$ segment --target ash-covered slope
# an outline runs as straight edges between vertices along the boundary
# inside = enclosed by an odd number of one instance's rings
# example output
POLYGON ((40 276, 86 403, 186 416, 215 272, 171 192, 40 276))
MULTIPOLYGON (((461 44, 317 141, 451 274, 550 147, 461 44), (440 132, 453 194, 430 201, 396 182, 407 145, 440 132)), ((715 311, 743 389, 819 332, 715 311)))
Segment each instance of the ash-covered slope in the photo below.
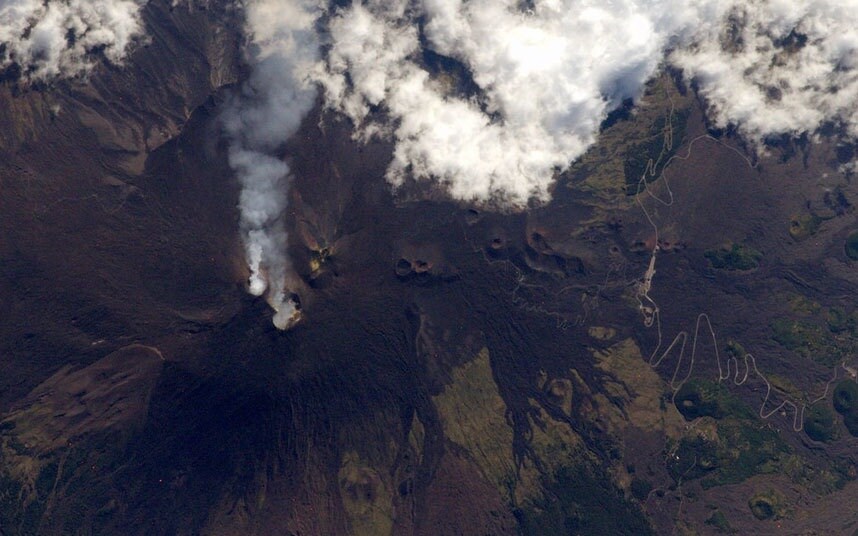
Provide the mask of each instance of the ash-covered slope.
MULTIPOLYGON (((350 121, 317 103, 283 147, 267 148, 270 159, 288 159, 293 175, 285 217, 290 285, 299 298, 303 320, 289 332, 275 329, 268 304, 246 293, 248 274, 241 234, 240 183, 230 166, 220 118, 231 95, 251 76, 241 61, 241 16, 227 3, 185 4, 154 0, 141 10, 149 40, 132 48, 123 67, 99 60, 88 78, 45 83, 7 69, 0 91, 0 534, 290 534, 671 534, 677 531, 762 533, 853 530, 858 520, 835 505, 858 495, 852 437, 842 417, 833 417, 830 394, 852 365, 856 314, 849 298, 858 288, 847 239, 854 226, 854 147, 824 131, 817 141, 785 139, 760 157, 729 132, 707 130, 706 103, 673 72, 655 77, 640 98, 601 124, 598 141, 551 187, 552 201, 526 212, 499 213, 460 204, 434 183, 408 181, 395 193, 386 181, 396 141, 355 142, 350 121), (738 385, 722 374, 738 368, 749 377, 738 385)), ((449 92, 473 86, 464 61, 426 55, 409 57, 409 68, 428 70, 449 92)))
MULTIPOLYGON (((170 2, 151 2, 141 12, 152 39, 132 51, 127 66, 119 67, 102 62, 88 78, 32 84, 11 73, 0 86, 0 181, 2 185, 0 247, 3 319, 0 368, 2 408, 71 356, 103 355, 118 336, 136 337, 138 329, 154 334, 176 324, 179 314, 194 315, 199 308, 220 306, 217 295, 230 285, 232 267, 225 261, 234 246, 232 192, 216 164, 209 169, 184 171, 181 156, 160 164, 152 155, 176 137, 196 109, 213 98, 219 88, 238 80, 239 70, 235 13, 223 5, 171 7, 170 2)), ((217 142, 216 132, 203 132, 198 138, 217 142)))
MULTIPOLYGON (((30 82, 9 70, 1 86, 0 201, 0 437, 0 531, 4 534, 375 534, 516 533, 515 504, 538 496, 538 474, 530 466, 526 492, 511 489, 532 423, 532 399, 543 391, 535 376, 544 363, 515 364, 517 357, 532 352, 552 357, 566 354, 553 317, 508 307, 507 292, 515 283, 514 267, 486 262, 480 241, 464 230, 466 211, 449 203, 396 202, 383 178, 391 150, 387 143, 355 144, 344 121, 315 110, 289 145, 296 176, 287 223, 295 282, 307 320, 284 334, 272 327, 269 307, 246 293, 247 270, 238 232, 238 186, 228 166, 219 123, 225 85, 242 82, 236 14, 224 4, 189 8, 155 1, 141 11, 152 41, 131 50, 123 68, 100 62, 86 80, 30 82), (492 377, 492 362, 503 368, 501 388, 492 377), (457 425, 457 415, 472 415, 457 425)), ((526 247, 522 217, 493 219, 480 233, 502 232, 511 251, 526 247)), ((601 433, 584 424, 581 432, 589 443, 601 433)), ((606 482, 607 497, 617 498, 615 487, 606 482)), ((633 523, 644 523, 631 506, 633 523)), ((568 437, 561 427, 551 438, 568 437)))
MULTIPOLYGON (((157 486, 159 475, 136 461, 143 454, 140 435, 150 435, 150 396, 161 378, 161 357, 153 364, 131 344, 144 340, 169 360, 190 360, 207 354, 205 341, 191 341, 193 335, 232 316, 245 293, 236 282, 244 278, 235 205, 237 192, 218 147, 219 133, 210 116, 222 89, 240 78, 240 22, 230 2, 180 4, 148 2, 140 13, 148 38, 134 46, 122 67, 101 60, 85 78, 49 81, 32 80, 13 66, 6 70, 0 88, 0 316, 0 414, 4 415, 4 449, 0 457, 0 530, 1 534, 150 533, 151 525, 130 526, 132 505, 140 505, 157 486), (114 367, 110 357, 122 354, 125 365, 114 367)), ((167 515, 155 533, 165 533, 182 511, 167 515)))

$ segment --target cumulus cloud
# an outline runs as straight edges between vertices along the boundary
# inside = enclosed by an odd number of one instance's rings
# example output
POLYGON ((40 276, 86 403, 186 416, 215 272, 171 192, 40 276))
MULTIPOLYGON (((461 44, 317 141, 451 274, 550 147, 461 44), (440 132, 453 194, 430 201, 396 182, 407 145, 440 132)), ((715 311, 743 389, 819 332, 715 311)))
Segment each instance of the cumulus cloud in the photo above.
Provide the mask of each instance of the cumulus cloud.
POLYGON ((772 0, 748 2, 734 2, 726 16, 719 23, 702 26, 689 45, 675 51, 669 59, 699 83, 701 93, 707 101, 711 118, 719 126, 735 125, 747 140, 758 144, 768 137, 786 134, 812 133, 828 121, 842 124, 851 136, 858 136, 858 6, 853 0, 772 0))
POLYGON ((526 3, 516 0, 366 0, 335 11, 328 25, 329 53, 315 75, 324 88, 328 105, 354 120, 359 137, 386 135, 396 143, 387 178, 396 186, 409 177, 435 180, 446 186, 454 198, 522 207, 532 200, 547 201, 554 177, 594 143, 602 120, 625 99, 637 99, 647 79, 668 62, 696 81, 718 126, 733 125, 757 147, 769 136, 815 132, 826 120, 842 123, 853 136, 858 135, 858 69, 858 7, 853 0, 638 0, 536 0, 526 3), (432 75, 422 59, 425 49, 461 62, 468 70, 480 92, 476 97, 454 93, 442 76, 432 75))
POLYGON ((373 0, 338 10, 329 24, 331 47, 319 80, 325 89, 328 104, 353 119, 362 135, 387 134, 395 140, 394 158, 386 177, 397 186, 407 177, 440 180, 455 198, 473 201, 498 201, 503 204, 523 206, 531 199, 546 201, 555 172, 564 169, 593 143, 603 117, 625 99, 637 97, 662 60, 665 47, 698 21, 720 14, 720 2, 697 2, 695 6, 667 6, 668 2, 563 0, 535 1, 529 10, 521 10, 519 0, 427 0, 418 6, 400 1, 373 0), (420 61, 423 46, 466 65, 483 95, 480 100, 450 93, 441 80, 432 77, 420 61), (381 107, 390 121, 380 124, 368 112, 381 107), (425 21, 421 34, 417 20, 425 21))
POLYGON ((256 295, 266 294, 268 302, 276 312, 274 322, 279 329, 287 328, 295 320, 297 311, 286 282, 289 263, 286 255, 287 239, 283 218, 287 203, 287 192, 290 169, 278 153, 278 148, 297 131, 304 116, 314 105, 317 91, 306 75, 319 60, 319 44, 314 25, 321 12, 318 4, 310 0, 260 0, 245 6, 248 62, 254 67, 250 78, 228 104, 222 117, 225 132, 229 139, 229 161, 242 186, 240 199, 241 227, 250 274, 249 291, 256 295))
POLYGON ((140 9, 146 0, 1 0, 0 5, 0 67, 6 68, 13 63, 17 63, 28 78, 44 80, 60 76, 71 77, 85 73, 96 61, 94 52, 98 52, 109 61, 117 63, 123 60, 131 43, 141 35, 140 9))
MULTIPOLYGON (((253 73, 223 113, 224 128, 230 143, 229 160, 241 183, 241 226, 251 273, 249 291, 267 296, 282 325, 293 309, 285 279, 288 266, 283 218, 290 170, 279 150, 315 103, 317 86, 321 86, 327 106, 352 120, 358 140, 383 135, 395 143, 386 177, 395 187, 410 179, 438 182, 456 199, 519 208, 548 200, 554 179, 595 142, 603 118, 625 100, 638 98, 645 84, 665 63, 675 66, 696 83, 716 126, 732 126, 758 148, 770 136, 812 134, 828 122, 839 124, 850 137, 858 138, 858 10, 854 0, 356 0, 349 4, 327 0, 244 0, 246 52, 253 73), (455 76, 426 62, 430 54, 464 67, 455 76)), ((118 63, 141 32, 140 9, 146 0, 0 0, 0 68, 17 62, 31 79, 81 75, 101 56, 118 63)))
POLYGON ((646 82, 668 62, 696 81, 716 125, 734 125, 754 145, 773 135, 813 132, 827 121, 841 122, 853 136, 858 135, 856 57, 858 42, 858 10, 850 9, 855 0, 561 0, 356 0, 346 6, 322 0, 254 0, 246 6, 252 76, 223 118, 231 142, 230 161, 244 187, 240 202, 252 293, 266 293, 275 310, 290 309, 284 278, 288 265, 283 217, 289 170, 276 151, 297 129, 303 116, 313 106, 315 83, 323 89, 326 105, 354 122, 357 140, 386 136, 395 143, 386 178, 397 187, 409 179, 436 181, 456 199, 519 208, 549 199, 553 179, 594 143, 604 117, 624 101, 639 97, 646 82), (456 75, 428 65, 431 54, 463 67, 456 75))

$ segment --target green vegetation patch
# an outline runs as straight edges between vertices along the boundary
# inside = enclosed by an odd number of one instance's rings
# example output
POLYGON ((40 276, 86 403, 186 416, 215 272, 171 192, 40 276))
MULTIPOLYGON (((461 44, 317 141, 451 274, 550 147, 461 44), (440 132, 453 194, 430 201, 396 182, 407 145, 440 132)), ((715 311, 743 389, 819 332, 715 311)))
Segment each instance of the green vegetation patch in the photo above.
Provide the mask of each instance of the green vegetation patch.
POLYGON ((858 260, 858 231, 854 231, 848 235, 845 244, 845 252, 848 258, 854 260, 858 260))
POLYGON ((803 424, 805 433, 814 441, 829 442, 836 438, 836 431, 834 414, 828 406, 821 403, 818 403, 805 410, 803 424))
POLYGON ((858 334, 858 311, 854 311, 850 314, 840 307, 830 307, 826 314, 826 322, 829 329, 832 333, 841 333, 847 331, 854 335, 858 334))
MULTIPOLYGON (((782 314, 770 323, 771 339, 798 356, 829 368, 839 366, 844 360, 858 353, 858 309, 825 304, 798 294, 788 294, 786 300, 789 310, 780 312, 782 314)), ((803 398, 804 394, 799 394, 797 398, 803 398)))
POLYGON ((742 345, 736 341, 732 340, 729 340, 726 345, 726 350, 728 357, 737 359, 738 360, 742 360, 748 353, 742 345))
POLYGON ((723 246, 717 249, 708 250, 703 254, 709 261, 713 268, 721 270, 734 271, 748 271, 753 270, 759 267, 759 263, 763 256, 760 252, 749 246, 735 243, 728 246, 723 246))
POLYGON ((844 414, 853 412, 858 406, 858 384, 853 380, 846 379, 839 382, 834 389, 833 398, 833 403, 834 407, 839 413, 844 414))
POLYGON ((829 329, 832 333, 836 335, 853 339, 858 339, 858 308, 848 312, 839 307, 831 307, 826 312, 826 322, 829 329))
POLYGON ((777 433, 767 425, 756 419, 722 421, 718 427, 719 440, 718 449, 718 458, 719 470, 700 482, 706 488, 741 482, 757 474, 769 474, 779 471, 789 452, 789 448, 777 433))
POLYGON ((819 302, 801 294, 789 294, 787 300, 790 308, 794 313, 805 316, 813 316, 817 315, 823 311, 823 307, 819 302))
POLYGON ((751 497, 748 504, 753 515, 760 520, 779 519, 785 516, 786 510, 782 497, 773 490, 762 493, 758 493, 751 497))
POLYGON ((632 494, 637 500, 642 502, 646 500, 653 488, 653 484, 647 480, 639 478, 634 478, 631 482, 630 488, 632 494))
POLYGON ((789 478, 794 483, 817 495, 827 495, 836 491, 842 490, 847 483, 855 478, 851 464, 842 460, 836 461, 823 467, 808 462, 796 454, 792 454, 783 459, 780 472, 789 478))
POLYGON ((700 478, 719 467, 720 463, 717 443, 698 435, 692 438, 685 437, 681 439, 676 449, 668 456, 667 471, 675 481, 686 481, 700 478))
POLYGON ((828 326, 828 330, 832 333, 841 333, 852 328, 855 324, 854 318, 846 313, 847 312, 839 307, 831 307, 825 315, 825 321, 828 326))
POLYGON ((844 424, 851 435, 858 437, 858 383, 852 380, 847 379, 838 383, 834 390, 833 397, 833 403, 834 407, 843 417, 844 424))
POLYGON ((684 383, 674 396, 674 404, 686 420, 691 420, 701 417, 710 417, 721 419, 728 415, 749 416, 750 412, 745 405, 731 394, 723 384, 701 379, 693 379, 684 383))
POLYGON ((649 136, 645 141, 631 146, 626 152, 623 170, 624 172, 627 195, 634 195, 638 192, 639 184, 642 178, 647 182, 651 182, 659 177, 664 167, 680 146, 685 135, 689 110, 683 109, 669 114, 671 123, 668 128, 668 115, 658 117, 650 127, 649 136))
POLYGON ((854 342, 832 338, 826 329, 814 323, 793 319, 779 318, 772 322, 771 327, 773 340, 785 348, 804 358, 828 367, 833 367, 841 362, 844 356, 854 351, 854 342))
POLYGON ((551 482, 546 485, 546 497, 516 512, 523 535, 569 534, 601 536, 608 534, 652 535, 654 532, 637 504, 626 499, 621 491, 613 484, 609 475, 599 468, 582 465, 573 468, 567 467, 559 469, 551 482))
POLYGON ((774 429, 751 414, 746 406, 736 412, 742 417, 729 416, 719 420, 704 420, 695 434, 684 437, 677 442, 669 442, 666 451, 666 470, 676 482, 701 479, 702 488, 707 489, 722 485, 739 483, 757 474, 769 474, 785 470, 785 465, 790 459, 790 449, 774 429))
POLYGON ((814 235, 817 233, 824 219, 814 214, 805 214, 791 218, 789 232, 790 236, 797 241, 801 241, 814 235))
POLYGON ((772 337, 777 343, 791 351, 809 350, 812 347, 818 346, 823 343, 825 335, 817 326, 795 320, 780 318, 773 322, 771 326, 773 333, 772 337))
POLYGON ((734 532, 724 513, 717 509, 705 522, 705 524, 711 526, 719 533, 730 533, 734 532))

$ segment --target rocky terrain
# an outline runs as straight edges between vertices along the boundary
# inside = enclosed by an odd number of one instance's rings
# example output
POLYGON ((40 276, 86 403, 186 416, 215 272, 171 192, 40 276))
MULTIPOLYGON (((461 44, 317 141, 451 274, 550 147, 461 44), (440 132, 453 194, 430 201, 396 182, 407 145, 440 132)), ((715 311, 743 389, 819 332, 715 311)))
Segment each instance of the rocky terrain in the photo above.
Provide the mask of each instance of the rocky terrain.
POLYGON ((557 180, 551 202, 528 211, 502 212, 451 201, 441 189, 410 183, 394 192, 383 179, 392 150, 386 141, 355 142, 347 120, 318 105, 283 149, 294 170, 288 213, 290 276, 304 319, 290 331, 275 330, 267 303, 246 293, 247 269, 238 229, 238 191, 217 117, 230 93, 246 76, 235 10, 216 2, 178 6, 154 0, 142 11, 150 40, 134 49, 122 67, 103 62, 88 77, 38 84, 7 68, 0 89, 0 535, 58 534, 356 534, 853 534, 858 516, 844 507, 857 493, 851 400, 856 326, 853 299, 858 279, 850 244, 858 188, 848 167, 855 150, 833 137, 775 143, 759 157, 730 132, 710 128, 697 94, 669 72, 654 79, 634 111, 612 115, 603 125, 599 142, 557 180))

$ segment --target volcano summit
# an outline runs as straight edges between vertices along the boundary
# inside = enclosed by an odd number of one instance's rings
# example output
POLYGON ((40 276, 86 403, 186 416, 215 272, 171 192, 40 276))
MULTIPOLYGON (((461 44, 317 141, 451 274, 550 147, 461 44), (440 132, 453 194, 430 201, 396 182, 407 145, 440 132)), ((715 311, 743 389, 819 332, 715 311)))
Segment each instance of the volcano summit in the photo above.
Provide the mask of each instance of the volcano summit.
POLYGON ((854 0, 738 1, 439 0, 330 2, 323 0, 0 0, 0 535, 251 535, 854 534, 858 514, 841 506, 858 497, 858 431, 852 405, 858 393, 858 317, 856 138, 858 132, 858 5, 854 0))

